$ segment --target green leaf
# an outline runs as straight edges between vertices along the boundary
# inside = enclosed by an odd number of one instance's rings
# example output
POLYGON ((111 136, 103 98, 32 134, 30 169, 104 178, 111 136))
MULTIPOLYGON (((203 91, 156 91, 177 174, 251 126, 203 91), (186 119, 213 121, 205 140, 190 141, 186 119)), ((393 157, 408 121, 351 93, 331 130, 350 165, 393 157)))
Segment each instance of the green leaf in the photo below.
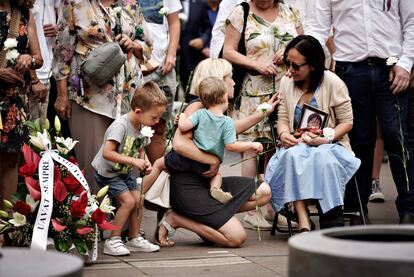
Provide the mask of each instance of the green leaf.
POLYGON ((25 123, 30 129, 35 130, 36 130, 36 128, 33 122, 31 121, 26 121, 25 123))
POLYGON ((265 26, 268 27, 271 25, 260 17, 254 14, 253 13, 253 18, 260 24, 265 26))
POLYGON ((56 239, 55 241, 55 245, 58 251, 65 253, 68 252, 69 249, 71 245, 71 241, 69 240, 60 239, 56 239))
POLYGON ((75 246, 75 247, 79 253, 80 254, 84 255, 86 254, 88 249, 86 244, 84 240, 78 239, 74 240, 73 241, 73 242, 75 246))
POLYGON ((261 34, 259 33, 251 33, 249 37, 246 41, 252 40, 253 39, 259 36, 261 34))

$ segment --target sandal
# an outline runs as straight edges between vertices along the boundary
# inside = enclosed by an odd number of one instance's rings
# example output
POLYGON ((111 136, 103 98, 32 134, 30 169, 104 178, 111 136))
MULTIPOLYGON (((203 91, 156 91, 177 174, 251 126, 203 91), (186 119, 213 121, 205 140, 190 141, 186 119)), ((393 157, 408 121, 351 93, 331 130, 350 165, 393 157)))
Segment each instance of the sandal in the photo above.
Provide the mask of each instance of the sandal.
POLYGON ((176 229, 173 228, 166 220, 166 212, 158 224, 158 225, 155 231, 154 238, 154 243, 161 247, 172 247, 176 244, 174 243, 176 242, 170 241, 170 237, 172 237, 175 233, 176 229), (162 226, 164 226, 167 232, 166 240, 165 242, 161 242, 159 238, 159 233, 161 225, 162 226))

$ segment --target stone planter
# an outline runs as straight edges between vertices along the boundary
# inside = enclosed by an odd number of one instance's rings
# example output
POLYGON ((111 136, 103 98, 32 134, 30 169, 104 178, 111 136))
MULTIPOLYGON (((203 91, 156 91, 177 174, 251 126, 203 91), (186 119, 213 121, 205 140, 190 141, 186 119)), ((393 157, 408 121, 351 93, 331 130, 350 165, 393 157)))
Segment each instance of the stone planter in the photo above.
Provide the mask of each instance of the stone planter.
POLYGON ((350 276, 365 276, 386 277, 413 276, 414 272, 414 225, 372 225, 367 227, 359 226, 335 228, 311 232, 294 236, 288 241, 289 249, 289 277, 314 277, 333 276, 337 277, 350 276))

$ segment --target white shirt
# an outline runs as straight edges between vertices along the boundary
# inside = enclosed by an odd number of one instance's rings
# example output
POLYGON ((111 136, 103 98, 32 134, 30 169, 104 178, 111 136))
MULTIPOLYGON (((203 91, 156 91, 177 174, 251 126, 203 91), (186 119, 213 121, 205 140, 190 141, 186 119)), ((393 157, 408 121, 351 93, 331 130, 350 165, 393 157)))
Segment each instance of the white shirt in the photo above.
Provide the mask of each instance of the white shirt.
POLYGON ((153 1, 149 0, 141 0, 140 5, 152 37, 153 39, 153 46, 152 57, 162 66, 164 63, 169 44, 169 33, 168 22, 166 16, 168 14, 180 11, 183 8, 179 0, 162 0, 158 2, 153 1), (159 14, 159 10, 164 7, 168 9, 167 14, 163 15, 159 14))
POLYGON ((390 0, 391 5, 389 11, 386 6, 388 0, 310 0, 307 21, 307 34, 311 35, 318 39, 324 45, 328 37, 331 25, 335 28, 334 39, 336 50, 334 54, 334 60, 341 61, 356 62, 371 57, 387 58, 392 56, 399 57, 398 65, 410 72, 414 62, 414 0, 390 0))
POLYGON ((222 48, 224 43, 225 23, 226 20, 230 15, 234 9, 233 8, 245 0, 222 0, 219 6, 219 9, 215 23, 212 30, 212 37, 210 43, 210 58, 218 58, 220 52, 222 48))
POLYGON ((43 81, 47 81, 51 76, 51 71, 53 56, 53 47, 55 39, 54 37, 45 37, 43 29, 43 24, 52 24, 56 25, 57 19, 57 15, 56 10, 59 8, 60 0, 36 0, 32 9, 31 9, 35 22, 39 44, 43 61, 43 66, 39 69, 36 70, 37 77, 43 81))

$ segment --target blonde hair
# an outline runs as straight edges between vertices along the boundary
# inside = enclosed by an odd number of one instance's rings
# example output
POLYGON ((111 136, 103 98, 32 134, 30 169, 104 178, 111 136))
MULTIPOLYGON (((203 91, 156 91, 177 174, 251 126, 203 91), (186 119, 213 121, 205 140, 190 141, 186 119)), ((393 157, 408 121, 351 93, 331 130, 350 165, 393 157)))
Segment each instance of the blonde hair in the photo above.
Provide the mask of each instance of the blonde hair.
POLYGON ((216 77, 207 77, 202 80, 199 85, 199 96, 202 103, 207 109, 208 107, 221 104, 225 102, 227 98, 226 96, 227 90, 225 82, 223 80, 216 77))
POLYGON ((134 95, 131 102, 131 107, 133 110, 137 108, 141 109, 142 111, 146 111, 156 106, 167 106, 168 101, 164 93, 155 82, 149 81, 135 91, 134 95))
POLYGON ((227 61, 223 59, 219 58, 218 59, 214 58, 209 58, 200 62, 195 69, 191 85, 191 91, 190 93, 194 95, 199 96, 199 85, 201 81, 207 77, 216 77, 222 80, 227 76, 231 76, 232 72, 232 65, 227 61))

